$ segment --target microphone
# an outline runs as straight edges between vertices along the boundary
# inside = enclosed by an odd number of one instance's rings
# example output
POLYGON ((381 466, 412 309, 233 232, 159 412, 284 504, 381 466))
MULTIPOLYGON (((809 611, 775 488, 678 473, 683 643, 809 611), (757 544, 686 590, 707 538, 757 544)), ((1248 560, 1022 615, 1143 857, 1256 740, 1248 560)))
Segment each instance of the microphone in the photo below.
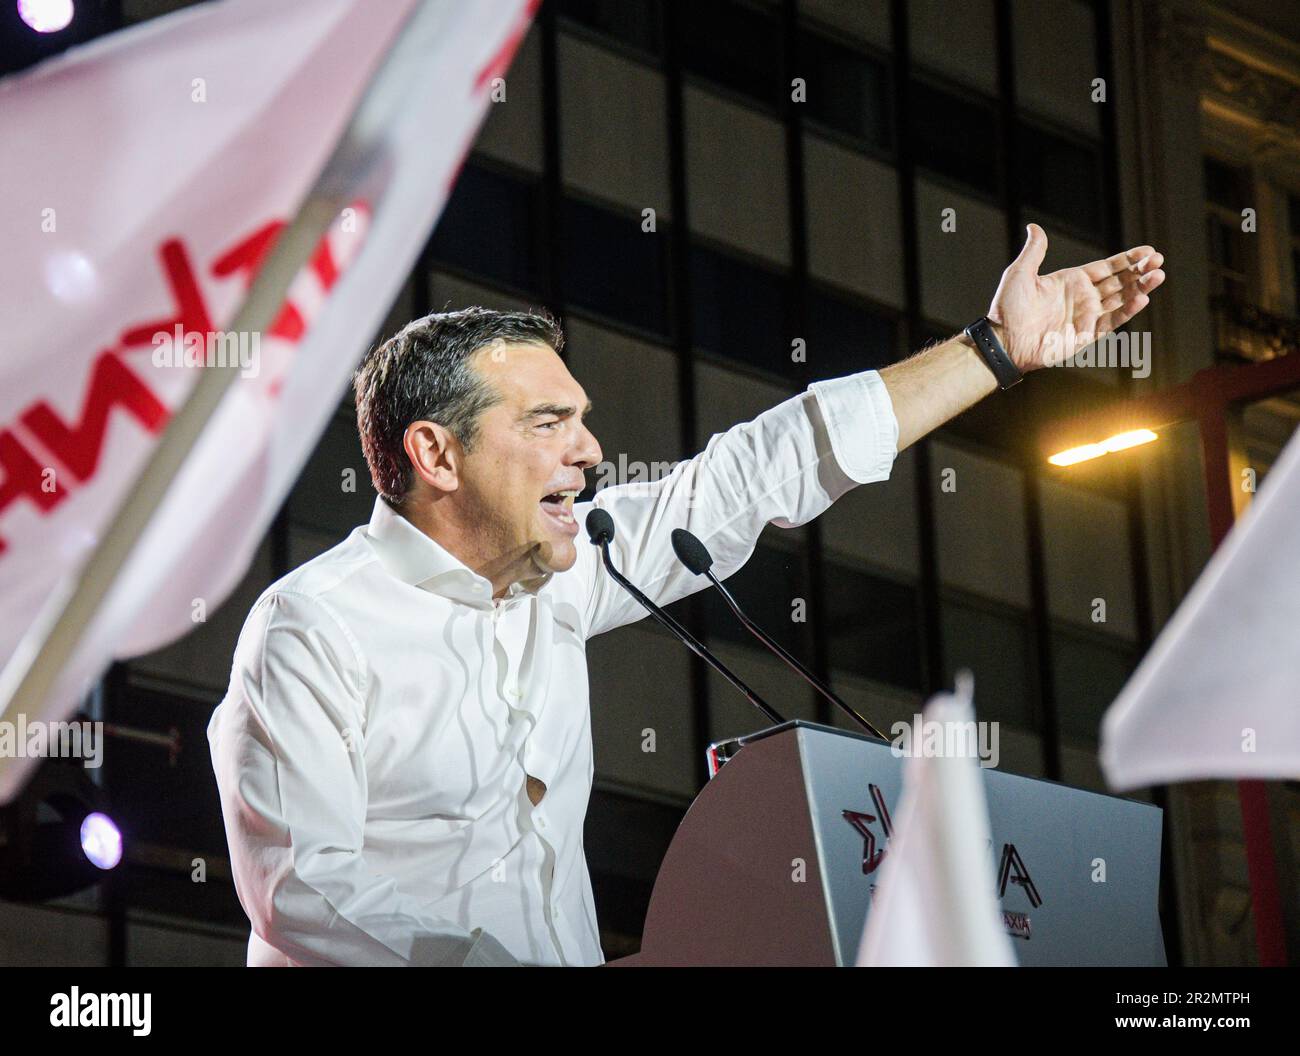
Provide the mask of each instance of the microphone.
POLYGON ((780 724, 787 721, 731 671, 674 618, 653 602, 614 568, 608 547, 614 537, 615 529, 612 517, 603 509, 596 507, 589 512, 585 522, 589 540, 600 548, 604 565, 610 576, 669 631, 721 675, 774 723, 780 724))
POLYGON ((873 725, 843 700, 778 643, 761 630, 742 610, 732 595, 712 570, 713 558, 703 543, 688 530, 679 528, 671 533, 672 546, 678 558, 689 571, 697 575, 705 575, 721 594, 731 610, 750 633, 795 671, 824 697, 841 709, 874 737, 887 740, 873 725))

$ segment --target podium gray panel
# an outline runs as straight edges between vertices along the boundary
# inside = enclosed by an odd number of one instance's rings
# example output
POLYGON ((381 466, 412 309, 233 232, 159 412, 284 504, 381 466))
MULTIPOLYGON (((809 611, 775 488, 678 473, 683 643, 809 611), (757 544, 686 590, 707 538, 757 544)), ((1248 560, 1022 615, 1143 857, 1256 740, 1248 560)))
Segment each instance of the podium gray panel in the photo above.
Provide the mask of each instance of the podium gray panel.
MULTIPOLYGON (((683 820, 664 859, 647 914, 642 952, 626 964, 853 965, 901 792, 903 760, 885 742, 799 720, 751 735, 701 792, 683 820)), ((1049 781, 983 769, 992 838, 987 867, 995 874, 1006 926, 1022 965, 1162 965, 1166 963, 1157 907, 1162 812, 1150 804, 1073 788, 1049 781)))

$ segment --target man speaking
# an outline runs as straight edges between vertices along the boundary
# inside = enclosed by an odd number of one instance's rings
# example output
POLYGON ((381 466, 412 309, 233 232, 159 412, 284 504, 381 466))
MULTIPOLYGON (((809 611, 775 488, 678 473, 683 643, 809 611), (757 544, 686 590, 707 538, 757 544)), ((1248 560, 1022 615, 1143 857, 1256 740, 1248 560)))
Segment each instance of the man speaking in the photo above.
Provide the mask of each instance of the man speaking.
MULTIPOLYGON (((583 420, 591 405, 560 357, 562 333, 544 316, 470 309, 418 319, 368 355, 355 376, 358 427, 378 497, 369 524, 271 586, 252 609, 239 640, 228 693, 212 717, 209 733, 237 891, 252 924, 249 965, 599 965, 603 960, 582 837, 593 773, 585 640, 643 617, 644 610, 603 573, 596 548, 575 542, 588 508, 573 503, 603 452, 583 420)), ((893 366, 823 382, 725 433, 660 482, 607 487, 594 500, 618 526, 613 548, 620 567, 656 603, 667 605, 705 584, 676 561, 671 530, 684 526, 706 544, 724 578, 745 564, 766 524, 803 525, 854 485, 887 479, 897 452, 1024 372, 1057 363, 1140 312, 1164 278, 1162 255, 1145 245, 1090 264, 1040 276, 1047 235, 1031 224, 1023 251, 1003 274, 986 317, 956 336, 893 366)))

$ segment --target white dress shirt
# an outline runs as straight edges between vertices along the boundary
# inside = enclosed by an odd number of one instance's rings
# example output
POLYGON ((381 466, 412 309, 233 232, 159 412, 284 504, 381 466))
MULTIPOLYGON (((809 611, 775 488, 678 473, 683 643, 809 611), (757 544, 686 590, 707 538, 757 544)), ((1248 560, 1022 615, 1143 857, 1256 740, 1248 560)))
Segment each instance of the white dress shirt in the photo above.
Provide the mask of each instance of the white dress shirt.
MULTIPOLYGON (((580 531, 576 566, 493 598, 490 584, 377 499, 371 522, 268 588, 247 618, 235 653, 230 687, 208 727, 237 892, 252 925, 249 965, 601 964, 603 959, 582 839, 593 772, 585 644, 587 638, 642 618, 646 612, 604 573, 597 550, 580 531), (535 807, 525 791, 528 774, 544 782, 546 792, 535 807)), ((710 440, 706 450, 657 483, 605 487, 594 499, 616 522, 615 565, 663 606, 705 585, 678 562, 671 547, 671 529, 686 526, 710 548, 720 577, 744 565, 767 522, 786 527, 808 522, 854 484, 887 479, 896 453, 898 427, 884 382, 872 371, 825 382, 710 440)), ((591 503, 573 511, 582 525, 591 503)))

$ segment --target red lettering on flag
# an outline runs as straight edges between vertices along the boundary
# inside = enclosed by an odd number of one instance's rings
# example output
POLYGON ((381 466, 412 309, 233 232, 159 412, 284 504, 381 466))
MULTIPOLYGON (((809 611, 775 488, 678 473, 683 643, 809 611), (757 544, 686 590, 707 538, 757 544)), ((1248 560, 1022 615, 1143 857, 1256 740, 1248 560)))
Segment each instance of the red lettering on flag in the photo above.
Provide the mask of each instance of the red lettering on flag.
POLYGON ((43 400, 36 403, 22 414, 21 421, 81 482, 93 476, 103 449, 110 409, 117 405, 133 414, 150 433, 159 433, 170 416, 168 410, 158 398, 121 360, 115 352, 107 351, 100 355, 94 365, 79 422, 70 426, 62 421, 50 404, 43 400))
MULTIPOLYGON (((48 490, 44 487, 46 467, 33 458, 12 433, 6 428, 0 431, 0 467, 3 471, 3 479, 0 483, 0 513, 16 500, 24 497, 36 505, 41 512, 48 512, 66 497, 68 492, 59 485, 55 475, 53 488, 48 490)), ((0 536, 0 555, 8 548, 5 540, 0 536)))
POLYGON ((122 342, 125 347, 153 344, 154 335, 162 332, 172 336, 177 324, 182 325, 182 333, 197 332, 205 335, 213 330, 204 300, 183 244, 177 239, 169 239, 160 249, 164 276, 170 287, 178 309, 175 316, 128 329, 122 336, 122 342))

